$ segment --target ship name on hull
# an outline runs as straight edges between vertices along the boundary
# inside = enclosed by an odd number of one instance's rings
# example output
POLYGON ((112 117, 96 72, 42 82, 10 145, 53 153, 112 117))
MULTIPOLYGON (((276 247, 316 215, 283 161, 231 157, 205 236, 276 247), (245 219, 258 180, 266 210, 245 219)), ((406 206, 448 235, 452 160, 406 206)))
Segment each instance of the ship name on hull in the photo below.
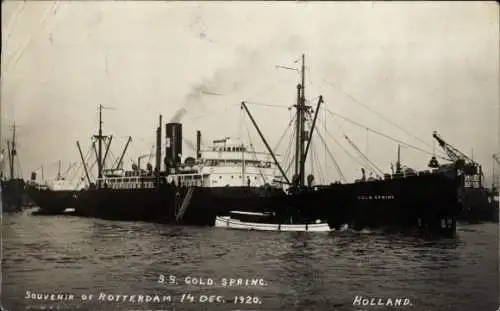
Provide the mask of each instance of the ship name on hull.
POLYGON ((394 195, 361 195, 356 197, 359 200, 393 200, 395 199, 394 195))

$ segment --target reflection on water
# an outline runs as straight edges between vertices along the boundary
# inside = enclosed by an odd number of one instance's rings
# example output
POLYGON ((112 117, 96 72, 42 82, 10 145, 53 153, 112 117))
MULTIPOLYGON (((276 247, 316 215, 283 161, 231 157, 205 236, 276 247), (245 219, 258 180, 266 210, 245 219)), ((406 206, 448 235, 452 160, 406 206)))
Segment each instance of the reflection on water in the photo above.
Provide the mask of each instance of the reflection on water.
MULTIPOLYGON (((32 216, 27 213, 5 216, 3 225, 4 249, 2 304, 10 310, 24 310, 27 305, 49 306, 54 304, 24 300, 26 290, 37 292, 69 292, 77 295, 104 292, 111 294, 146 294, 177 295, 188 292, 194 295, 224 295, 228 301, 238 295, 251 295, 261 297, 263 305, 241 307, 236 305, 177 303, 174 310, 200 310, 201 306, 211 310, 254 309, 263 310, 360 310, 352 304, 355 296, 389 298, 409 297, 414 305, 412 310, 496 310, 498 302, 498 226, 487 224, 459 228, 459 236, 454 239, 429 239, 376 233, 336 232, 328 234, 230 231, 224 229, 176 227, 142 223, 114 222, 65 216, 32 216), (221 278, 264 279, 267 286, 225 287, 220 282, 221 278), (213 286, 198 286, 182 284, 186 275, 198 280, 214 279, 213 286), (177 276, 178 285, 158 284, 160 274, 177 276)), ((123 304, 93 301, 83 305, 91 310, 131 310, 123 304)), ((391 310, 385 307, 372 307, 368 310, 391 310)), ((76 302, 70 302, 70 308, 76 308, 76 302)), ((142 304, 139 309, 147 308, 142 304)))

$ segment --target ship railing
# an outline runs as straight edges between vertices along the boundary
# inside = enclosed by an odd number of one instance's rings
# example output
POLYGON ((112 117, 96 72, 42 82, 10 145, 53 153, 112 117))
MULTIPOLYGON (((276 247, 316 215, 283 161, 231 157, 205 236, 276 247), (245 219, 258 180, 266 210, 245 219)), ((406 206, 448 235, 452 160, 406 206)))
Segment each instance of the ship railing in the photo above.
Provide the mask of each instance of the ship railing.
POLYGON ((429 175, 434 173, 428 170, 421 170, 423 171, 405 172, 393 174, 384 174, 384 179, 387 180, 393 179, 404 178, 408 177, 415 176, 429 175))

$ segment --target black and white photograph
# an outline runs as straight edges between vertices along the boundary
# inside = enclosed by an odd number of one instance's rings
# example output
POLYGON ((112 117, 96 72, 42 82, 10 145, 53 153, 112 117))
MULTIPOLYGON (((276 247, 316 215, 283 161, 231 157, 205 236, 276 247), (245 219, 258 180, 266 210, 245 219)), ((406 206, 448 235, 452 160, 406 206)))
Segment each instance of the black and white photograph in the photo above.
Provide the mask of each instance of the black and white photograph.
POLYGON ((499 218, 500 154, 500 5, 495 1, 87 1, 2 0, 0 136, 1 269, 0 309, 8 311, 41 310, 108 311, 471 311, 500 311, 499 218))

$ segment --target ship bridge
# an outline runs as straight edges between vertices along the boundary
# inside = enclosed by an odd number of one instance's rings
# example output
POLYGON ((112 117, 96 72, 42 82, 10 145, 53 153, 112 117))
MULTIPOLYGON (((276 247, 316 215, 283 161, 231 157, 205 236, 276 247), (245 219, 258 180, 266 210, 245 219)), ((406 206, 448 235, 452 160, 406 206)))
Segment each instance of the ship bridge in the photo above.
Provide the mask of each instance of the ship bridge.
POLYGON ((227 138, 222 139, 214 140, 211 146, 209 146, 208 151, 214 151, 221 152, 219 151, 230 152, 240 152, 248 150, 248 148, 241 139, 237 138, 225 137, 227 138))
MULTIPOLYGON (((214 140, 211 145, 205 149, 200 151, 202 164, 201 174, 210 174, 209 183, 211 187, 238 186, 261 186, 273 184, 273 180, 280 176, 279 171, 270 154, 263 152, 255 152, 252 145, 248 146, 241 139, 236 138, 227 137, 223 139, 214 140)), ((276 155, 278 161, 281 161, 281 155, 276 155)))

